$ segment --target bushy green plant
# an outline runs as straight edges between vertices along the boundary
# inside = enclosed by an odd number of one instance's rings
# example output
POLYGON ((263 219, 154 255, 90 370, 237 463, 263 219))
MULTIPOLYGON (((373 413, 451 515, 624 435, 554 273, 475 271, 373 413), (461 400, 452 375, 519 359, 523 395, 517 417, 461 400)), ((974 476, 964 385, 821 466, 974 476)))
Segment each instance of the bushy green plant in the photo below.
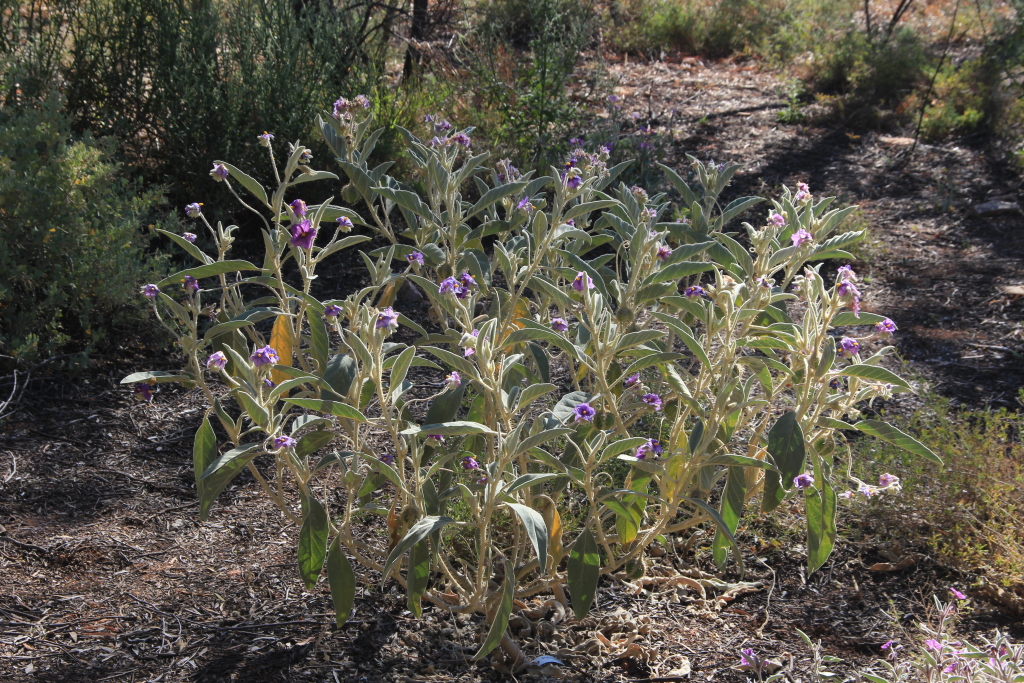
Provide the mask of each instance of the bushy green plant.
POLYGON ((139 319, 138 278, 150 278, 163 268, 163 261, 147 254, 148 226, 161 220, 162 194, 155 190, 145 191, 125 177, 122 167, 110 159, 111 143, 89 137, 74 141, 67 118, 60 111, 55 97, 38 108, 0 108, 0 347, 8 354, 25 358, 49 354, 70 344, 82 350, 103 342, 113 330, 139 319))
POLYGON ((325 564, 339 623, 351 612, 356 580, 349 558, 405 586, 413 613, 426 601, 458 613, 484 613, 491 625, 477 659, 500 646, 515 664, 521 656, 505 630, 514 599, 549 591, 582 618, 594 602, 600 575, 642 576, 646 547, 663 535, 712 524, 714 560, 724 569, 730 548, 743 571, 734 532, 748 502, 759 496, 763 513, 798 495, 807 507, 807 565, 814 571, 826 561, 836 539, 837 486, 847 479, 851 461, 844 430, 860 430, 937 462, 931 450, 883 421, 857 419, 861 403, 911 386, 879 364, 891 346, 866 358, 856 337, 838 335, 836 328, 870 324, 865 336, 892 333, 891 320, 858 311, 860 294, 851 268, 826 276, 807 262, 842 257, 860 233, 837 230, 852 208, 837 210, 802 186, 774 201, 762 220, 740 227, 746 246, 726 231, 734 218, 763 200, 745 196, 722 206, 721 194, 739 167, 706 165, 692 159, 692 184, 664 166, 689 215, 689 222, 664 222, 667 199, 615 181, 625 164, 608 168, 605 153, 585 154, 546 175, 519 172, 506 160, 487 168, 488 153, 472 153, 471 130, 440 127, 429 141, 404 132, 408 152, 422 179, 422 193, 387 174, 392 164, 367 164, 380 133, 357 99, 318 124, 349 181, 342 194, 364 203, 363 216, 331 204, 285 203, 297 184, 336 177, 313 169, 298 144, 279 173, 270 139, 265 139, 277 185, 269 191, 234 165, 215 161, 213 176, 263 210, 266 252, 261 264, 226 259, 236 228, 206 225, 218 249, 210 255, 178 236, 172 237, 200 264, 145 287, 157 313, 176 335, 186 362, 180 373, 142 372, 123 379, 142 399, 153 399, 153 383, 179 381, 201 388, 226 438, 218 441, 208 414, 196 435, 194 455, 201 516, 236 475, 247 469, 287 516, 299 524, 298 573, 312 589, 325 564), (391 243, 363 256, 370 284, 342 300, 320 301, 309 294, 315 273, 333 253, 369 238, 343 235, 355 223, 366 225, 391 243), (403 282, 421 289, 430 305, 431 321, 422 325, 392 308, 403 282), (359 520, 371 514, 387 518, 388 540, 359 537, 359 520), (413 393, 429 370, 446 377, 423 399, 413 393), (201 315, 217 311, 211 325, 201 315))

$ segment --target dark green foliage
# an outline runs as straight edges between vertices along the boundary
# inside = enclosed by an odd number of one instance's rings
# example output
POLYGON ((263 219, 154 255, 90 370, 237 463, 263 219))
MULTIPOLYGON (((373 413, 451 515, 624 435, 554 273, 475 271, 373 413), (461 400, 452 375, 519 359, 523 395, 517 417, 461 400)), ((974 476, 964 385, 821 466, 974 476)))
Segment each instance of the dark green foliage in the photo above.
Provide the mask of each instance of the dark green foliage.
POLYGON ((6 354, 28 358, 52 353, 74 342, 75 349, 90 348, 106 340, 114 329, 138 326, 138 319, 148 319, 140 310, 144 300, 139 294, 140 285, 158 278, 164 263, 147 255, 147 225, 159 222, 163 197, 157 190, 142 191, 125 177, 122 167, 110 160, 111 143, 89 137, 73 141, 68 120, 59 110, 59 103, 51 98, 38 108, 0 109, 0 348, 6 354))

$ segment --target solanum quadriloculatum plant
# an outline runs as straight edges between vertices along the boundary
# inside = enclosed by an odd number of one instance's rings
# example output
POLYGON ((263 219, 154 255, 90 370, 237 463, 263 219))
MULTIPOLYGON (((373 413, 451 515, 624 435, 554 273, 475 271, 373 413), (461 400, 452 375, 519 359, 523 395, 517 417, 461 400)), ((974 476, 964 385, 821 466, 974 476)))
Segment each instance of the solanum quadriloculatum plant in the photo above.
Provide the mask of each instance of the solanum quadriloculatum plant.
POLYGON ((722 206, 718 199, 738 167, 691 163, 687 181, 666 166, 687 219, 666 223, 667 197, 614 181, 623 166, 607 167, 607 150, 574 150, 564 166, 539 175, 473 152, 471 133, 434 118, 428 141, 401 130, 423 194, 367 163, 379 134, 358 97, 321 116, 319 126, 348 179, 340 194, 363 212, 293 199, 308 181, 337 181, 337 175, 311 169, 308 150, 296 142, 280 170, 270 134, 260 137, 279 183, 271 192, 227 162, 215 162, 211 175, 262 218, 266 253, 261 265, 227 258, 236 229, 209 226, 198 203, 187 208, 211 236, 217 254, 200 251, 193 235, 167 235, 200 263, 145 289, 162 321, 175 332, 187 364, 180 373, 140 373, 124 379, 150 400, 153 382, 178 381, 199 387, 212 407, 195 437, 195 466, 202 517, 231 479, 247 469, 299 530, 299 574, 310 588, 325 569, 340 622, 351 611, 355 581, 349 558, 403 584, 415 614, 425 599, 452 611, 485 613, 491 626, 478 657, 502 643, 514 599, 550 591, 581 618, 593 604, 600 575, 637 577, 644 571, 644 552, 657 537, 707 524, 715 527, 713 558, 724 568, 740 517, 754 498, 766 513, 794 495, 806 501, 808 568, 818 569, 831 552, 836 534, 837 487, 850 480, 850 453, 843 431, 856 429, 936 460, 923 445, 883 421, 858 419, 858 405, 911 387, 879 363, 889 348, 868 357, 863 341, 893 332, 892 321, 859 310, 858 278, 850 268, 824 273, 820 261, 840 258, 861 233, 838 231, 849 212, 801 188, 785 193, 754 221, 730 231, 734 218, 763 201, 749 196, 722 206), (347 233, 356 224, 385 237, 390 246, 362 254, 370 284, 342 300, 319 300, 310 294, 317 268, 336 252, 369 238, 347 233), (402 286, 422 289, 430 303, 430 320, 412 320, 393 308, 402 286), (432 368, 443 381, 428 400, 410 398, 412 366, 432 368), (383 515, 390 533, 377 541, 358 534, 355 527, 366 515, 383 515), (210 419, 218 420, 227 440, 217 441, 210 419), (400 325, 412 344, 394 342, 400 325))

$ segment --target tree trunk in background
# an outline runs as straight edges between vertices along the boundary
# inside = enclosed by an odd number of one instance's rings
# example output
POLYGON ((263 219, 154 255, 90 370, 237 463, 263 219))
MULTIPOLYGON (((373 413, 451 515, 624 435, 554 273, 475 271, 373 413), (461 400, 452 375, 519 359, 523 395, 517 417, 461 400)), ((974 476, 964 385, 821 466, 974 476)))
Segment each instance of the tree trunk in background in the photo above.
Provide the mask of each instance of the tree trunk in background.
MULTIPOLYGON (((411 40, 423 40, 425 37, 425 31, 427 22, 428 8, 428 4, 429 0, 413 0, 413 5, 412 18, 409 36, 411 40)), ((406 50, 404 69, 404 77, 408 78, 412 75, 416 65, 419 63, 419 52, 412 45, 408 45, 406 50)))

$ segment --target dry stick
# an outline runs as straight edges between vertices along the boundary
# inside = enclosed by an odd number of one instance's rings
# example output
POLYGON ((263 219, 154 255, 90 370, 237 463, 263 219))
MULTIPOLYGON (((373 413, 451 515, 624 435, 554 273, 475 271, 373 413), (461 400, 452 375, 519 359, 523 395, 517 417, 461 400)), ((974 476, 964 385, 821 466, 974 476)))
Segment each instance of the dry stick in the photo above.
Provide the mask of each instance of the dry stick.
POLYGON ((960 5, 961 0, 957 0, 951 20, 949 31, 946 42, 945 47, 931 79, 925 96, 922 100, 917 123, 913 137, 913 144, 908 154, 908 158, 913 156, 917 146, 927 104, 930 100, 933 92, 935 83, 952 44, 953 35, 955 30, 955 24, 960 5))

